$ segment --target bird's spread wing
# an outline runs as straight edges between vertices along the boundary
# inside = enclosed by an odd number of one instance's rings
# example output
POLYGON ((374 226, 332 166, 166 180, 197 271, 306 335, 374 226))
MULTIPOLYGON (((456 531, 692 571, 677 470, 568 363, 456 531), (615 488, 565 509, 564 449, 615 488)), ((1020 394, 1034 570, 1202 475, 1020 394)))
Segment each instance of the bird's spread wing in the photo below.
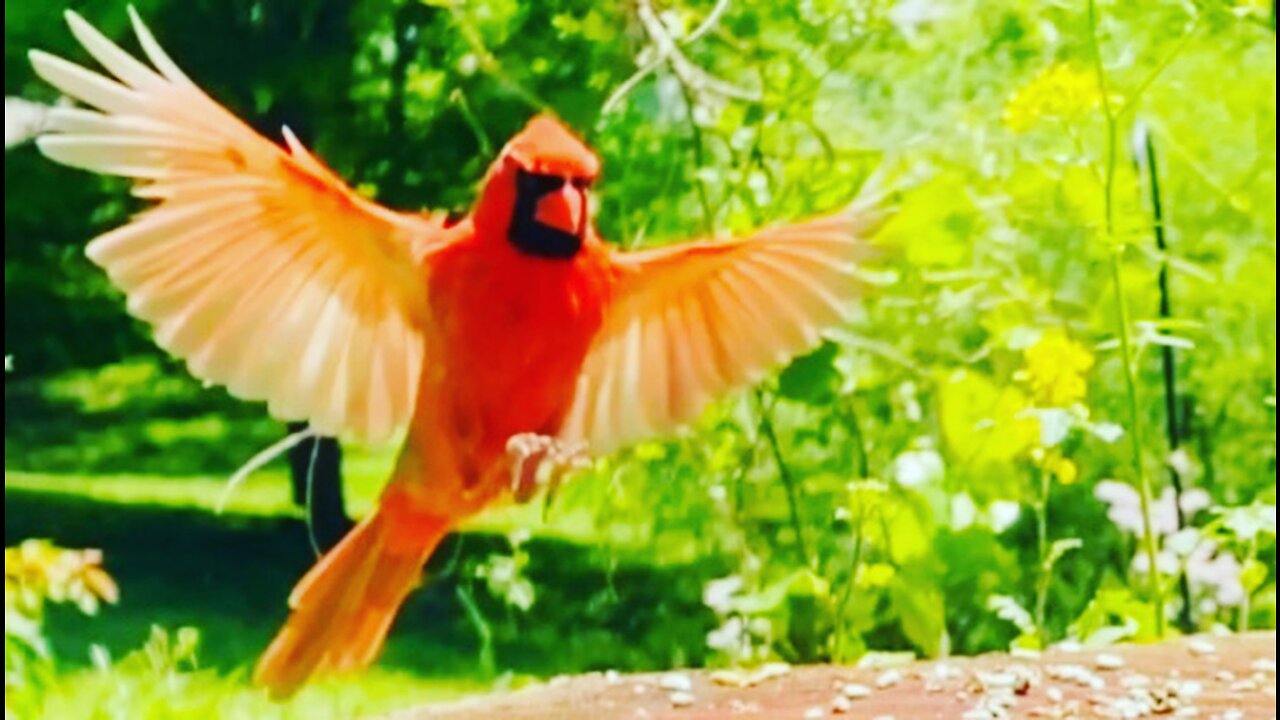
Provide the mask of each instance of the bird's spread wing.
POLYGON ((195 86, 166 55, 130 7, 134 28, 152 67, 127 54, 74 13, 66 15, 73 33, 111 78, 37 50, 30 54, 36 73, 65 94, 95 109, 58 108, 51 111, 47 134, 37 140, 41 152, 60 163, 137 180, 135 194, 157 202, 126 225, 92 240, 86 252, 128 296, 128 311, 152 325, 159 345, 185 360, 195 376, 224 385, 237 397, 267 401, 271 413, 282 419, 307 419, 321 433, 351 435, 368 440, 382 440, 410 419, 424 353, 422 322, 426 294, 419 260, 442 237, 439 223, 427 217, 397 214, 359 197, 285 130, 287 150, 263 138, 195 86))
POLYGON ((879 213, 857 209, 793 225, 766 230, 746 238, 726 241, 705 241, 614 256, 619 281, 602 327, 583 364, 573 404, 560 433, 566 439, 586 442, 594 453, 608 452, 621 444, 666 431, 696 418, 709 400, 731 389, 754 382, 787 359, 816 345, 824 331, 842 322, 860 286, 852 274, 855 263, 869 253, 864 239, 880 217, 879 213))

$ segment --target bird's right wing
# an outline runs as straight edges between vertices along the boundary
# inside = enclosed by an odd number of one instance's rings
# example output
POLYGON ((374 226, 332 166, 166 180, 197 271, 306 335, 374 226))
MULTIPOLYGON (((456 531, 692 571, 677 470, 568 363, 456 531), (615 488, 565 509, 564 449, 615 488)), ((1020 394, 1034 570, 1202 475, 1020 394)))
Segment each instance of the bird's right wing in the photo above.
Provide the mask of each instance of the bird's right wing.
POLYGON ((726 392, 758 380, 791 357, 815 346, 824 332, 841 323, 862 286, 853 275, 855 264, 872 253, 866 238, 886 216, 869 200, 837 214, 791 225, 763 230, 752 236, 723 241, 702 241, 616 255, 613 262, 619 279, 603 325, 591 347, 580 372, 574 402, 559 434, 567 440, 585 442, 593 453, 606 453, 625 443, 666 432, 697 417, 708 401, 726 392))
POLYGON ((194 376, 224 385, 239 398, 264 400, 277 418, 307 420, 321 433, 379 441, 410 421, 424 357, 425 284, 422 259, 444 236, 440 221, 427 216, 395 213, 358 196, 285 130, 285 148, 263 138, 203 92, 176 67, 130 7, 132 24, 151 67, 130 56, 73 12, 66 13, 73 34, 112 77, 36 50, 29 55, 37 74, 67 95, 95 109, 57 108, 50 111, 48 133, 36 141, 46 157, 71 166, 136 179, 135 194, 157 203, 125 225, 92 240, 86 252, 128 296, 128 311, 152 325, 157 343, 186 362, 194 376))

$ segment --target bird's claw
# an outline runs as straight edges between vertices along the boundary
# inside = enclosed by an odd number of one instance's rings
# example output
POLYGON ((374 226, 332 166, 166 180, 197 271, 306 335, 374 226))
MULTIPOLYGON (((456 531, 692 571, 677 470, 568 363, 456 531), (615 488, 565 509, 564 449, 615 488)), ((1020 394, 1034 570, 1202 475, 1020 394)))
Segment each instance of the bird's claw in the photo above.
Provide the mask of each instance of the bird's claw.
POLYGON ((529 502, 543 487, 553 493, 567 474, 590 466, 585 443, 574 441, 568 442, 555 437, 533 433, 522 433, 512 436, 507 442, 507 452, 511 462, 511 488, 514 499, 518 502, 529 502))

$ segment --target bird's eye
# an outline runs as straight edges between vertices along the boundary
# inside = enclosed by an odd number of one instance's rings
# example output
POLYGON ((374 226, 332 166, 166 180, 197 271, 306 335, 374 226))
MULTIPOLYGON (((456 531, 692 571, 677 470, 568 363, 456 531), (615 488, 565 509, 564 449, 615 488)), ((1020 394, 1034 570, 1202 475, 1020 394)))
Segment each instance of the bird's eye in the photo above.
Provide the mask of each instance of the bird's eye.
POLYGON ((583 190, 589 189, 593 183, 593 179, 583 176, 579 176, 571 178, 571 183, 576 189, 583 190))

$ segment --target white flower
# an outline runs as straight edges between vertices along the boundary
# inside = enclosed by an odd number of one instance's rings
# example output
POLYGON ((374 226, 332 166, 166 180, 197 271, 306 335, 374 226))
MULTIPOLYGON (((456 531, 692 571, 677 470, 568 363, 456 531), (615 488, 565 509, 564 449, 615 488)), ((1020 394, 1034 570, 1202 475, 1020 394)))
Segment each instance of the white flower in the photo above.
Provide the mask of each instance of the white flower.
POLYGON ((915 487, 942 479, 944 472, 944 464, 941 456, 935 449, 928 448, 903 452, 894 459, 892 466, 892 471, 895 478, 901 485, 908 487, 915 487))
POLYGON ((737 594, 743 586, 743 580, 741 576, 731 575, 726 577, 708 581, 704 587, 703 598, 704 604, 721 616, 730 613, 733 596, 737 594))
MULTIPOLYGON (((1108 518, 1120 528, 1139 535, 1144 531, 1141 509, 1141 501, 1138 491, 1129 484, 1112 480, 1098 482, 1094 494, 1097 499, 1108 505, 1108 518)), ((1162 536, 1176 532, 1178 528, 1177 514, 1177 504, 1181 505, 1184 515, 1189 516, 1208 507, 1212 501, 1206 491, 1196 488, 1183 492, 1179 503, 1175 504, 1175 494, 1173 488, 1166 488, 1160 496, 1153 500, 1151 510, 1153 532, 1162 536)))
POLYGON ((990 519, 990 526, 995 532, 1000 533, 1015 523, 1019 517, 1022 509, 1018 502, 1007 501, 995 501, 991 503, 988 510, 990 519))

